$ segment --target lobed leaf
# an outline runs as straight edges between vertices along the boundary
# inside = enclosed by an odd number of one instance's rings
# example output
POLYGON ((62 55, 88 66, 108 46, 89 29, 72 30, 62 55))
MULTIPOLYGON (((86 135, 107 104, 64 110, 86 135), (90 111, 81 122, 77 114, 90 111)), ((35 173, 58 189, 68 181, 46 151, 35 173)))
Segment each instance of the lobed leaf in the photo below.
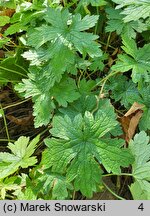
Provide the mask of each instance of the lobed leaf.
POLYGON ((150 161, 149 163, 150 155, 150 151, 149 136, 143 131, 139 132, 141 133, 135 135, 134 140, 131 140, 130 143, 130 148, 135 158, 135 160, 132 166, 132 172, 135 179, 135 183, 131 185, 131 192, 134 194, 132 195, 138 199, 141 199, 143 196, 147 198, 148 199, 150 199, 149 193, 150 189, 150 182, 149 184, 150 178, 150 161), (134 189, 137 184, 138 190, 138 195, 134 189))
POLYGON ((118 59, 119 59, 116 64, 112 66, 112 70, 114 70, 124 72, 131 70, 132 70, 132 79, 134 83, 141 82, 142 78, 145 82, 149 82, 150 80, 150 58, 148 54, 150 51, 150 44, 147 44, 145 45, 141 48, 137 48, 135 41, 133 39, 129 39, 127 36, 123 36, 123 42, 124 46, 122 47, 123 49, 127 54, 122 54, 118 55, 118 59))
POLYGON ((26 168, 29 166, 33 166, 37 161, 36 157, 31 156, 33 153, 35 149, 36 145, 39 140, 39 136, 34 139, 29 143, 29 139, 30 138, 26 137, 21 136, 13 145, 13 143, 9 143, 8 146, 12 153, 0 153, 0 170, 1 172, 0 179, 2 179, 12 174, 17 171, 19 167, 26 168))
POLYGON ((45 142, 48 148, 45 153, 45 157, 49 158, 48 165, 46 166, 52 167, 52 171, 62 173, 67 172, 67 177, 68 181, 74 182, 74 186, 76 190, 80 190, 86 196, 91 197, 93 191, 96 191, 96 187, 100 182, 102 172, 99 166, 101 162, 105 168, 108 172, 112 172, 117 174, 120 173, 120 166, 127 166, 133 161, 131 155, 129 151, 121 148, 122 144, 122 141, 107 139, 102 139, 102 135, 103 136, 117 125, 116 117, 114 113, 113 109, 110 105, 109 101, 106 100, 101 106, 94 116, 91 112, 85 112, 83 117, 80 113, 71 119, 69 116, 65 115, 64 117, 60 116, 55 116, 53 120, 53 127, 50 131, 55 138, 47 139, 46 138, 45 142), (104 103, 106 107, 104 112, 103 108, 104 103))

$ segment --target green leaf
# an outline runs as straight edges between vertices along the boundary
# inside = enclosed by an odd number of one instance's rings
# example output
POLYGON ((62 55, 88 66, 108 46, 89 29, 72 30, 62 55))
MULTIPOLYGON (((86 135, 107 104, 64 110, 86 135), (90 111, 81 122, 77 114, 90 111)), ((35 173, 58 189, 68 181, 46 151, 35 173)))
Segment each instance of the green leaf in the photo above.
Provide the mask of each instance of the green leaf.
POLYGON ((149 82, 150 80, 150 58, 149 54, 150 50, 150 44, 146 44, 141 48, 137 48, 135 41, 133 39, 129 39, 127 36, 124 36, 122 37, 124 46, 122 47, 123 49, 127 54, 122 54, 118 55, 118 59, 119 59, 116 64, 112 66, 112 70, 124 72, 126 72, 130 70, 132 70, 132 79, 134 83, 141 82, 141 81, 143 78, 145 82, 149 82))
POLYGON ((143 103, 137 88, 136 84, 134 84, 131 80, 129 81, 128 82, 126 77, 121 75, 118 75, 109 79, 109 83, 107 85, 107 89, 110 90, 111 90, 111 98, 115 99, 115 101, 120 101, 121 105, 123 105, 127 108, 128 108, 135 102, 143 103))
MULTIPOLYGON (((44 10, 41 9, 44 9, 41 4, 41 6, 40 8, 36 7, 34 7, 34 3, 37 4, 34 2, 33 4, 25 1, 21 5, 18 1, 18 5, 17 9, 14 14, 10 19, 10 21, 11 25, 5 30, 4 35, 6 36, 21 32, 26 31, 32 26, 34 27, 37 20, 42 18, 44 14, 44 10)), ((15 8, 16 10, 16 7, 15 8)))
POLYGON ((34 124, 36 128, 41 126, 43 125, 47 125, 49 122, 52 116, 51 114, 55 107, 55 106, 48 93, 44 93, 46 94, 39 95, 38 97, 33 98, 33 100, 35 104, 33 106, 34 111, 33 114, 35 116, 34 120, 34 124))
POLYGON ((10 40, 10 39, 5 37, 5 38, 0 37, 0 48, 4 47, 2 46, 8 43, 7 42, 11 41, 10 40))
POLYGON ((117 76, 110 78, 108 84, 106 84, 106 88, 108 91, 111 90, 111 98, 115 99, 115 101, 120 101, 121 105, 124 105, 128 110, 134 102, 145 105, 144 106, 142 110, 143 110, 143 114, 140 120, 139 125, 140 130, 145 130, 145 131, 150 129, 150 114, 149 116, 150 110, 150 88, 149 84, 143 84, 139 90, 136 85, 131 80, 129 81, 128 82, 126 77, 121 75, 117 75, 117 76))
POLYGON ((99 167, 98 163, 94 160, 92 155, 88 153, 89 151, 88 147, 87 146, 87 150, 85 146, 85 148, 81 150, 81 154, 80 152, 77 157, 73 161, 70 167, 68 168, 67 173, 67 180, 70 181, 70 182, 74 180, 74 186, 76 191, 80 190, 83 194, 89 197, 92 197, 92 192, 97 190, 96 185, 100 185, 101 181, 100 182, 102 172, 99 167), (88 168, 88 172, 87 170, 88 168))
POLYGON ((139 128, 140 126, 140 130, 150 130, 150 88, 149 84, 145 85, 147 84, 143 84, 143 85, 139 91, 141 98, 142 98, 141 103, 145 105, 145 107, 143 109, 144 112, 140 121, 139 128))
MULTIPOLYGON (((135 179, 135 183, 138 184, 138 190, 141 192, 137 194, 140 195, 144 194, 144 196, 146 196, 150 198, 149 194, 150 188, 150 182, 149 184, 150 178, 150 160, 149 162, 150 156, 150 149, 149 138, 144 131, 139 132, 141 133, 135 135, 134 140, 131 140, 130 143, 130 148, 135 158, 135 160, 132 166, 132 172, 135 179)), ((136 186, 134 185, 133 184, 131 191, 133 190, 133 186, 136 186)), ((135 192, 133 192, 133 193, 135 197, 135 192)), ((137 197, 141 198, 139 196, 137 197)))
POLYGON ((85 31, 95 26, 99 16, 95 15, 90 16, 88 15, 82 18, 80 14, 71 15, 67 9, 63 10, 56 9, 52 8, 47 8, 46 12, 44 17, 45 21, 41 26, 36 28, 32 28, 28 31, 27 40, 28 45, 32 46, 33 48, 22 55, 26 59, 31 61, 31 65, 35 65, 39 67, 36 68, 31 66, 30 69, 29 79, 24 79, 22 84, 17 85, 16 88, 20 93, 24 93, 25 98, 32 97, 34 103, 35 128, 37 127, 48 124, 51 118, 51 114, 55 107, 55 101, 57 101, 60 106, 66 107, 68 103, 72 102, 80 97, 80 95, 77 91, 77 88, 74 81, 69 78, 64 78, 66 72, 71 73, 76 75, 78 66, 80 62, 84 60, 80 56, 81 54, 84 58, 87 54, 92 57, 97 57, 102 55, 99 45, 95 40, 99 37, 97 36, 85 31), (63 90, 67 87, 66 91, 63 90))
MULTIPOLYGON (((131 140, 130 145, 131 150, 133 155, 134 155, 135 159, 135 161, 133 165, 133 172, 134 176, 136 176, 137 170, 142 168, 144 170, 147 165, 149 164, 150 152, 149 138, 144 131, 139 132, 141 133, 135 135, 134 140, 131 140)), ((143 178, 143 174, 138 172, 137 177, 139 179, 143 178)))
POLYGON ((149 193, 150 195, 150 184, 149 187, 147 187, 143 188, 143 186, 145 182, 140 181, 139 183, 139 181, 135 181, 132 185, 131 183, 130 190, 131 192, 134 200, 149 200, 150 198, 149 193))
POLYGON ((86 79, 82 79, 79 84, 79 90, 80 94, 84 95, 85 96, 91 95, 92 94, 91 91, 96 84, 97 83, 93 80, 90 80, 86 81, 86 79))
POLYGON ((15 9, 16 7, 16 1, 15 0, 11 0, 5 1, 7 0, 1 0, 0 5, 1 6, 7 8, 15 9))
POLYGON ((42 186, 41 192, 45 195, 51 193, 52 195, 51 199, 63 200, 64 199, 68 198, 68 189, 73 189, 72 185, 65 179, 67 178, 63 176, 56 173, 54 173, 49 170, 45 170, 44 172, 37 180, 42 186))
POLYGON ((5 32, 5 36, 11 35, 16 33, 17 32, 21 32, 28 29, 27 28, 27 27, 22 25, 21 23, 15 23, 11 25, 5 32))
POLYGON ((123 19, 125 16, 121 13, 122 11, 121 9, 107 8, 106 10, 108 18, 109 19, 107 23, 106 30, 108 32, 112 32, 116 31, 116 32, 118 35, 123 34, 128 36, 128 38, 135 38, 136 36, 136 31, 139 32, 141 32, 147 30, 147 26, 139 20, 137 21, 133 21, 126 23, 125 24, 123 19))
POLYGON ((146 107, 144 108, 144 112, 140 121, 140 122, 139 126, 140 130, 150 130, 150 108, 146 107))
POLYGON ((1 199, 8 199, 6 198, 7 196, 7 192, 10 191, 16 191, 22 188, 21 187, 21 186, 15 183, 15 182, 17 178, 18 177, 13 176, 15 177, 6 178, 5 180, 0 180, 0 195, 1 199))
POLYGON ((77 115, 80 113, 81 113, 83 117, 85 115, 83 114, 87 111, 91 111, 90 112, 95 108, 97 103, 97 99, 95 95, 83 95, 76 101, 75 101, 66 108, 61 108, 59 109, 60 113, 64 114, 62 115, 67 115, 72 119, 77 115))
POLYGON ((24 193, 20 191, 21 192, 17 194, 16 192, 17 198, 19 200, 37 200, 37 197, 34 193, 31 187, 28 187, 26 188, 24 193))
POLYGON ((10 17, 6 16, 0 16, 0 26, 3 26, 10 22, 10 17))
POLYGON ((49 150, 46 150, 47 157, 49 160, 47 166, 52 167, 52 171, 62 173, 67 172, 67 178, 70 182, 74 181, 75 190, 80 190, 86 196, 91 197, 93 191, 96 191, 96 186, 100 184, 101 174, 101 170, 98 164, 102 163, 105 168, 108 172, 120 173, 120 166, 128 166, 132 161, 132 157, 129 151, 121 148, 122 140, 115 139, 115 140, 101 138, 117 125, 116 117, 114 113, 113 108, 108 101, 101 106, 101 107, 94 116, 89 112, 85 112, 84 117, 80 114, 77 115, 72 119, 66 115, 63 117, 59 116, 55 116, 53 120, 53 127, 50 131, 55 138, 47 139, 45 140, 47 147, 48 145, 49 150), (104 112, 103 105, 105 104, 106 108, 104 112))
POLYGON ((78 5, 79 8, 82 4, 84 7, 89 5, 90 4, 93 6, 98 7, 99 6, 103 6, 107 4, 107 1, 103 0, 81 0, 78 5))
POLYGON ((116 0, 112 0, 116 3, 119 4, 116 8, 118 9, 119 8, 124 8, 124 11, 121 13, 126 15, 126 17, 124 19, 125 22, 129 22, 133 20, 139 20, 140 18, 145 19, 148 17, 149 17, 150 5, 150 4, 149 0, 131 0, 127 1, 119 0, 120 1, 116 0))
POLYGON ((32 97, 33 102, 35 103, 33 107, 34 109, 33 115, 35 116, 35 120, 34 118, 35 123, 35 127, 37 127, 48 124, 51 117, 51 113, 55 107, 55 106, 52 100, 51 99, 52 96, 49 93, 49 87, 46 82, 45 76, 41 73, 40 69, 38 68, 32 67, 34 68, 30 68, 30 74, 28 74, 29 78, 30 79, 23 79, 22 82, 24 83, 20 83, 14 87, 14 88, 25 96, 25 98, 32 97))
POLYGON ((103 71, 103 70, 105 66, 104 62, 103 64, 104 60, 108 59, 108 55, 105 53, 100 57, 96 57, 92 59, 90 67, 89 67, 91 71, 97 71, 98 70, 103 71))
POLYGON ((0 179, 2 179, 12 174, 17 171, 19 167, 26 168, 29 166, 33 166, 37 161, 36 157, 34 156, 31 157, 35 149, 36 145, 39 140, 39 137, 36 137, 33 141, 29 143, 29 138, 27 137, 21 136, 14 144, 10 143, 8 144, 8 148, 10 149, 12 153, 1 152, 0 155, 0 170, 1 172, 0 179))
POLYGON ((50 120, 52 111, 55 109, 55 101, 57 101, 60 106, 64 106, 65 107, 70 103, 74 101, 80 97, 80 95, 78 92, 77 87, 74 80, 70 78, 68 78, 64 76, 58 84, 57 83, 52 87, 50 88, 48 79, 46 80, 48 76, 49 71, 47 71, 47 74, 41 73, 41 69, 36 67, 30 67, 30 70, 29 79, 23 79, 22 82, 24 82, 17 85, 16 85, 15 89, 20 92, 24 94, 25 98, 32 97, 33 103, 34 101, 34 107, 33 105, 34 110, 33 114, 35 117, 34 121, 35 123, 35 127, 37 127, 48 124, 50 120))
POLYGON ((4 83, 11 82, 16 82, 20 80, 24 77, 26 77, 26 72, 27 74, 26 67, 24 67, 24 62, 23 58, 20 58, 18 62, 17 58, 18 58, 16 53, 16 57, 11 57, 7 58, 0 63, 0 82, 4 83))
POLYGON ((77 14, 73 16, 67 11, 69 10, 55 10, 51 8, 49 8, 46 14, 45 19, 47 22, 51 24, 51 26, 46 25, 46 24, 33 30, 29 34, 28 44, 36 48, 36 49, 43 45, 44 44, 49 41, 51 41, 51 46, 56 48, 59 53, 60 48, 59 49, 59 45, 62 47, 67 47, 67 49, 72 50, 74 45, 74 48, 82 54, 86 52, 92 57, 101 55, 101 50, 100 52, 99 45, 95 42, 94 41, 99 37, 90 33, 82 32, 94 26, 98 20, 98 16, 95 15, 91 16, 87 15, 82 19, 80 14, 77 14))
POLYGON ((44 68, 41 71, 41 73, 45 74, 46 73, 49 83, 49 87, 51 87, 53 86, 55 82, 59 82, 61 79, 65 71, 71 69, 69 68, 75 66, 75 56, 72 51, 62 44, 60 40, 58 39, 57 43, 52 46, 50 44, 50 46, 47 50, 44 48, 39 48, 38 51, 31 50, 26 52, 22 55, 26 59, 31 61, 31 64, 29 65, 40 65, 44 68), (44 65, 42 64, 48 61, 48 63, 44 65), (47 60, 52 59, 49 61, 47 60))
MULTIPOLYGON (((19 175, 20 181, 21 179, 20 185, 23 187, 21 187, 12 194, 16 196, 18 200, 37 200, 37 194, 34 189, 35 189, 35 184, 33 187, 33 183, 32 181, 29 177, 28 175, 23 173, 20 177, 19 175)), ((32 170, 31 171, 32 173, 32 170)))
POLYGON ((77 88, 75 83, 74 80, 69 78, 67 79, 64 77, 61 81, 61 82, 55 85, 50 91, 51 95, 56 99, 60 106, 67 107, 67 104, 72 102, 76 100, 80 97, 80 95, 77 91, 77 88), (64 90, 65 88, 65 92, 64 90))

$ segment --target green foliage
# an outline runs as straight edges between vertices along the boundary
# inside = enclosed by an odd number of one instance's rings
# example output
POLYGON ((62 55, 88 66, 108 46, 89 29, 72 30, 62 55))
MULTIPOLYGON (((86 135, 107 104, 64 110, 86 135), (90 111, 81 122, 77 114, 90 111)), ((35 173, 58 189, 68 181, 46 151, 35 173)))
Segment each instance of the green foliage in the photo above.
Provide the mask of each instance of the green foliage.
POLYGON ((142 82, 143 79, 146 82, 150 82, 150 58, 149 54, 150 50, 150 44, 146 44, 141 48, 137 48, 137 46, 134 40, 133 39, 129 39, 127 36, 123 36, 122 39, 123 44, 122 48, 125 52, 127 54, 119 54, 117 63, 113 66, 112 65, 112 70, 123 72, 128 72, 126 71, 132 70, 132 79, 134 83, 141 82, 142 82))
MULTIPOLYGON (((94 26, 97 21, 98 16, 91 16, 87 15, 82 19, 80 14, 71 15, 68 10, 62 10, 62 11, 50 8, 46 10, 46 14, 44 18, 47 24, 43 24, 41 27, 37 27, 35 30, 31 30, 28 35, 28 44, 35 48, 36 50, 44 44, 48 44, 48 51, 41 49, 37 54, 34 50, 33 58, 34 62, 36 57, 41 64, 46 60, 50 60, 49 65, 50 76, 53 81, 50 85, 52 86, 57 79, 58 82, 61 78, 63 73, 71 67, 75 62, 76 57, 77 53, 75 51, 81 52, 80 53, 85 56, 88 53, 92 57, 96 57, 102 54, 99 48, 99 46, 95 41, 98 37, 92 33, 82 32, 94 26)), ((28 58, 28 53, 23 56, 28 58)), ((34 64, 32 61, 32 65, 34 64)))
POLYGON ((48 8, 45 17, 46 24, 44 24, 40 27, 30 30, 28 36, 28 45, 34 46, 34 50, 28 51, 23 54, 26 59, 31 60, 31 65, 38 65, 40 66, 35 68, 30 67, 30 72, 28 80, 23 80, 24 84, 20 84, 15 88, 21 92, 25 92, 25 97, 29 97, 32 96, 35 103, 34 107, 35 125, 37 127, 48 124, 51 117, 51 113, 55 107, 54 100, 56 100, 60 106, 67 106, 67 102, 72 102, 80 96, 77 92, 77 88, 73 80, 63 75, 66 72, 71 72, 72 68, 76 65, 77 57, 77 51, 81 53, 84 57, 87 54, 92 57, 96 57, 101 55, 101 50, 100 52, 99 46, 95 41, 98 37, 90 33, 82 32, 94 26, 97 21, 98 16, 91 16, 87 15, 82 19, 80 14, 71 15, 68 10, 62 10, 62 11, 50 8, 48 8), (65 88, 63 87, 67 88, 65 92, 61 91, 65 88))
POLYGON ((0 179, 3 179, 8 176, 16 172, 20 167, 25 168, 35 165, 37 162, 37 160, 35 156, 30 157, 34 152, 36 145, 37 144, 39 140, 39 136, 38 136, 29 143, 29 138, 21 136, 14 144, 12 143, 8 143, 8 147, 11 151, 11 153, 3 152, 0 153, 0 173, 1 171, 0 179))
POLYGON ((59 174, 51 172, 50 170, 45 170, 44 173, 44 175, 39 176, 39 178, 37 180, 38 184, 42 186, 42 190, 39 192, 42 192, 45 198, 46 194, 48 198, 53 199, 63 199, 68 198, 68 190, 73 190, 73 188, 71 184, 65 179, 67 178, 59 174))
POLYGON ((6 59, 3 60, 0 64, 0 85, 2 82, 2 84, 10 82, 15 83, 19 81, 24 77, 27 77, 27 72, 24 60, 23 58, 19 56, 21 54, 18 52, 15 57, 10 57, 6 59))
POLYGON ((79 7, 81 5, 85 6, 84 7, 89 5, 90 4, 95 7, 96 6, 103 6, 107 4, 107 1, 103 0, 82 0, 79 2, 79 7))
POLYGON ((17 177, 13 176, 15 177, 5 178, 7 179, 0 180, 0 201, 2 198, 2 200, 6 199, 7 194, 8 190, 9 192, 12 191, 16 191, 20 189, 22 187, 15 182, 17 179, 17 177))
POLYGON ((107 60, 108 56, 105 52, 101 57, 97 57, 93 58, 93 61, 92 59, 91 63, 89 67, 91 71, 97 71, 98 70, 103 71, 103 70, 105 66, 104 62, 103 64, 104 60, 107 60))
POLYGON ((20 92, 25 92, 24 96, 27 98, 32 96, 33 102, 35 102, 34 107, 34 113, 33 113, 36 118, 35 119, 35 127, 37 127, 48 124, 51 117, 51 114, 55 107, 55 105, 54 101, 57 100, 58 104, 63 106, 66 107, 68 102, 71 102, 77 99, 80 95, 77 91, 77 88, 73 79, 65 77, 62 78, 61 82, 58 83, 50 89, 49 90, 48 84, 50 83, 45 83, 45 75, 43 78, 43 75, 40 70, 38 72, 37 68, 33 67, 30 71, 29 78, 31 79, 23 79, 23 83, 21 83, 16 86, 16 90, 20 92), (66 88, 66 92, 62 91, 66 88))
MULTIPOLYGON (((15 143, 8 143, 8 150, 0 153, 0 199, 36 200, 41 199, 47 200, 56 199, 78 199, 78 195, 92 198, 93 192, 103 191, 104 186, 118 198, 124 194, 124 189, 118 185, 118 177, 122 180, 121 174, 131 179, 125 183, 131 191, 133 199, 150 199, 150 153, 148 133, 150 129, 150 46, 149 41, 150 20, 149 16, 150 4, 148 0, 108 0, 80 0, 67 1, 53 0, 35 0, 31 1, 21 0, 1 0, 0 5, 0 52, 0 82, 2 93, 0 97, 1 106, 0 113, 0 125, 4 123, 8 140, 12 139, 9 127, 12 123, 8 124, 7 109, 16 105, 7 104, 6 97, 6 107, 2 88, 16 90, 22 98, 32 99, 33 107, 34 125, 42 134, 39 146, 35 149, 39 140, 39 135, 30 142, 28 137, 21 136, 15 143), (134 102, 142 104, 141 118, 135 132, 142 131, 134 136, 127 147, 123 135, 124 121, 120 125, 118 119, 123 113, 127 112, 134 102), (109 176, 110 183, 113 179, 114 190, 104 181, 109 176), (119 197, 115 192, 122 191, 119 197), (132 181, 131 185, 126 184, 132 181)), ((132 131, 131 121, 129 127, 132 131)), ((7 140, 2 137, 0 141, 7 140)))
POLYGON ((126 17, 122 14, 122 10, 121 9, 107 8, 106 10, 108 18, 109 19, 107 23, 106 30, 107 32, 111 32, 116 31, 116 32, 119 36, 120 34, 124 35, 128 35, 126 36, 131 39, 136 37, 136 31, 139 32, 143 32, 141 31, 147 30, 147 26, 140 21, 141 20, 135 21, 135 20, 125 23, 124 21, 124 17, 126 17))
POLYGON ((141 98, 141 103, 145 105, 144 109, 143 107, 144 112, 142 118, 140 122, 140 126, 139 124, 141 130, 150 130, 150 86, 148 85, 144 85, 146 86, 142 86, 142 87, 139 91, 140 94, 142 99, 141 98))
POLYGON ((116 75, 118 76, 113 77, 110 79, 108 84, 107 87, 109 89, 112 91, 111 94, 111 98, 115 99, 115 101, 120 101, 121 105, 123 105, 127 108, 128 108, 136 101, 141 102, 141 98, 138 91, 136 84, 131 81, 131 80, 129 81, 128 82, 126 77, 121 75, 116 75))
POLYGON ((16 0, 11 0, 5 1, 7 0, 1 0, 0 5, 0 6, 13 9, 16 8, 16 0))
POLYGON ((134 140, 133 139, 130 143, 130 148, 135 158, 135 160, 132 166, 132 172, 135 179, 135 181, 131 186, 131 188, 130 188, 134 198, 137 199, 146 199, 150 200, 150 182, 149 184, 150 178, 150 160, 149 162, 150 156, 150 149, 149 138, 144 131, 139 132, 141 133, 135 135, 134 140), (134 189, 138 188, 137 189, 137 190, 134 189))
POLYGON ((113 0, 115 3, 120 4, 115 8, 119 9, 117 8, 124 8, 124 11, 121 13, 126 15, 124 19, 125 22, 129 22, 133 20, 139 20, 140 18, 144 19, 149 18, 150 4, 149 0, 130 0, 126 1, 120 0, 113 0))
POLYGON ((10 18, 7 16, 1 16, 0 19, 0 26, 3 26, 10 22, 10 18))
POLYGON ((0 36, 0 49, 1 47, 2 49, 3 45, 7 44, 8 41, 9 43, 10 39, 8 38, 1 38, 0 36))
POLYGON ((122 144, 123 144, 122 140, 113 139, 115 140, 103 138, 103 136, 117 125, 113 108, 110 109, 110 103, 107 101, 105 104, 106 108, 105 113, 103 109, 99 109, 94 116, 89 112, 85 112, 84 117, 80 114, 76 115, 72 121, 66 114, 64 117, 58 116, 54 117, 53 122, 53 127, 51 130, 52 135, 57 138, 48 139, 47 138, 45 142, 49 149, 46 153, 48 154, 49 161, 48 162, 49 167, 52 167, 52 171, 63 173, 67 170, 67 178, 69 182, 74 181, 75 190, 80 190, 85 196, 91 197, 93 191, 96 191, 96 185, 100 184, 101 172, 98 164, 102 163, 105 168, 108 172, 112 172, 118 174, 120 173, 120 166, 128 166, 132 161, 132 157, 129 151, 121 148, 122 144), (87 173, 87 168, 89 170, 87 173))
POLYGON ((150 110, 150 88, 149 84, 145 84, 145 86, 141 86, 141 87, 139 90, 137 87, 131 80, 129 81, 126 80, 128 79, 124 76, 116 76, 114 80, 114 77, 109 80, 110 81, 107 87, 109 89, 112 91, 111 96, 111 98, 115 99, 115 101, 120 101, 121 105, 123 105, 127 108, 129 109, 134 102, 137 102, 144 105, 142 118, 140 120, 139 126, 140 130, 149 130, 150 128, 150 114, 149 116, 150 110))
MULTIPOLYGON (((40 20, 44 14, 44 11, 43 12, 42 9, 44 10, 46 6, 48 6, 42 1, 37 1, 39 2, 33 1, 33 3, 25 1, 25 0, 18 0, 14 1, 14 4, 8 5, 7 6, 8 1, 7 3, 2 5, 3 7, 14 8, 14 9, 17 8, 16 12, 14 14, 11 18, 9 18, 11 24, 6 30, 4 34, 6 36, 25 31, 31 26, 33 27, 36 25, 36 21, 40 22, 40 20)), ((11 4, 11 1, 9 0, 10 1, 11 4)))

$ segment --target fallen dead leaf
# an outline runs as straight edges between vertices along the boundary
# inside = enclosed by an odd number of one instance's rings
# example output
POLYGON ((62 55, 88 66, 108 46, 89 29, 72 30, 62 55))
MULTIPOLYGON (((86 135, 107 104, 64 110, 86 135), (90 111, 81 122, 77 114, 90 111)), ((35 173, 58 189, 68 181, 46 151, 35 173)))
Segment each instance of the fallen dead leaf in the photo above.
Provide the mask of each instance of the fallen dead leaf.
POLYGON ((15 12, 15 10, 14 9, 10 9, 8 8, 2 11, 0 11, 0 16, 7 16, 12 17, 12 16, 15 12))
POLYGON ((120 118, 119 119, 120 122, 122 126, 122 128, 124 132, 124 139, 125 139, 128 144, 129 142, 133 137, 135 133, 137 127, 139 123, 141 117, 142 117, 143 112, 142 108, 145 106, 143 104, 139 104, 136 102, 134 102, 130 109, 125 113, 125 115, 120 118))
POLYGON ((128 137, 127 138, 128 142, 132 139, 135 133, 135 131, 139 123, 141 116, 142 118, 143 111, 140 110, 138 111, 137 112, 131 119, 129 124, 128 133, 128 137))
POLYGON ((128 133, 128 130, 131 118, 130 117, 122 116, 122 117, 118 119, 121 124, 124 134, 123 136, 120 136, 127 141, 127 138, 126 137, 128 133))
POLYGON ((140 110, 145 106, 142 104, 140 104, 136 102, 134 102, 130 109, 128 111, 124 116, 126 116, 126 117, 134 113, 138 110, 140 110))
POLYGON ((24 126, 30 125, 30 123, 33 119, 33 117, 30 113, 29 116, 28 116, 21 118, 17 118, 14 116, 10 115, 6 115, 6 118, 9 119, 9 120, 17 125, 24 126))

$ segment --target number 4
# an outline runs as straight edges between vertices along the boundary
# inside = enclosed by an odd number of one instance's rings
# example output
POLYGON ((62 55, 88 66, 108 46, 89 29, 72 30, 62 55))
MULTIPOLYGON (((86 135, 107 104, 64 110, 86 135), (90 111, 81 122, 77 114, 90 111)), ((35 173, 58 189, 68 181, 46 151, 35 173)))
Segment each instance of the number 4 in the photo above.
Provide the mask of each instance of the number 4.
POLYGON ((139 210, 143 211, 144 210, 143 203, 141 203, 138 208, 139 210))

